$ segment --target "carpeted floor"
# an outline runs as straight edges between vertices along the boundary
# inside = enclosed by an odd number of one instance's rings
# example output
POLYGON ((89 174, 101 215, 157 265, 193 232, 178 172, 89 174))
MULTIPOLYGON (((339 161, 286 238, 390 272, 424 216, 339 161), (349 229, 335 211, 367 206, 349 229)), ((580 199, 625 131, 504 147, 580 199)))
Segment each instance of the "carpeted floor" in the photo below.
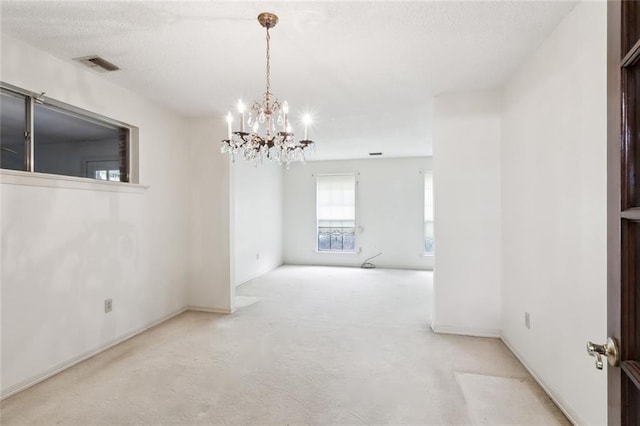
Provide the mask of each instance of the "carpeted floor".
POLYGON ((92 424, 375 424, 569 424, 500 340, 434 334, 428 327, 432 273, 423 271, 284 266, 237 288, 239 310, 231 316, 189 311, 1 403, 2 425, 43 424, 87 425, 92 424))

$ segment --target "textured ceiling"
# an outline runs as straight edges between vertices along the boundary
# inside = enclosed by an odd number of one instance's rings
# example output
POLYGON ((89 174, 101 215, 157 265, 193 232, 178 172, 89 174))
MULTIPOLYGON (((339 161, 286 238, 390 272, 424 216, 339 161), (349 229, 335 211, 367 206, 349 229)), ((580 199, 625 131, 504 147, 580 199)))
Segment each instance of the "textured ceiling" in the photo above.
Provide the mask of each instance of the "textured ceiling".
POLYGON ((298 2, 134 1, 124 2, 88 1, 1 1, 1 30, 66 60, 95 53, 120 66, 121 71, 101 75, 108 80, 131 89, 186 116, 223 118, 240 96, 246 103, 261 97, 265 82, 265 34, 255 18, 262 11, 276 12, 281 21, 271 32, 272 91, 282 100, 287 99, 295 116, 309 110, 315 118, 311 136, 317 142, 316 159, 361 158, 376 150, 387 156, 431 155, 432 97, 443 93, 495 89, 556 26, 576 2, 511 1, 507 2, 460 1, 374 2, 298 2))

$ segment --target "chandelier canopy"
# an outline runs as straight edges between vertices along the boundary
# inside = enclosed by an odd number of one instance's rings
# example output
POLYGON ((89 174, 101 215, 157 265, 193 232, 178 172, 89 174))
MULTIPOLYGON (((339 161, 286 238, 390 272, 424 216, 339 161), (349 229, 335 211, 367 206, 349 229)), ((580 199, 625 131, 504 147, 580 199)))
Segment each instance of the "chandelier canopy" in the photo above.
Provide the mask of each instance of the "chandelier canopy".
POLYGON ((306 157, 313 149, 314 142, 309 139, 309 127, 312 118, 307 114, 303 117, 304 131, 304 137, 296 142, 289 118, 289 106, 286 100, 281 103, 270 91, 270 35, 269 30, 277 24, 279 18, 274 14, 265 12, 258 15, 258 21, 266 30, 266 90, 261 101, 254 101, 248 111, 241 99, 237 105, 239 120, 239 130, 232 131, 233 116, 230 111, 226 117, 228 132, 227 139, 223 139, 221 143, 221 152, 230 154, 233 162, 237 155, 255 164, 262 163, 265 158, 289 165, 293 161, 305 161, 306 157), (244 117, 246 111, 249 117, 244 117))

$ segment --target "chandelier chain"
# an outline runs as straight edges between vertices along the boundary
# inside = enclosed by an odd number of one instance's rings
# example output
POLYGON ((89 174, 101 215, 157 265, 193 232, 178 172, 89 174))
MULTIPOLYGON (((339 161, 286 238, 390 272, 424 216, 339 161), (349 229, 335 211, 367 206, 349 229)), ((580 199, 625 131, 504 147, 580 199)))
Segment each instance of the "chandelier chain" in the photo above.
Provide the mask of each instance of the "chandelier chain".
POLYGON ((266 40, 267 44, 266 55, 266 87, 267 97, 269 97, 270 89, 270 36, 269 29, 267 26, 266 33, 266 40))

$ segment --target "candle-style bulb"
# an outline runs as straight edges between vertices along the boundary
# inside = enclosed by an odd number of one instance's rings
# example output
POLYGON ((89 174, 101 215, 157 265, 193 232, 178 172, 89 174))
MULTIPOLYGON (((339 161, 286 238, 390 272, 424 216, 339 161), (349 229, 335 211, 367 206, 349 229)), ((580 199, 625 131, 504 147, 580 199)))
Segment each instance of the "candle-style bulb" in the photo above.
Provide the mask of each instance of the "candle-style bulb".
POLYGON ((237 108, 240 115, 239 119, 240 121, 240 132, 244 132, 244 116, 245 106, 241 100, 239 100, 237 104, 237 108))
POLYGON ((312 121, 311 117, 309 114, 305 114, 303 118, 304 128, 304 140, 309 140, 308 133, 308 128, 312 121))
POLYGON ((228 112, 227 116, 226 114, 227 128, 227 136, 229 141, 233 140, 232 139, 232 124, 233 118, 231 112, 228 112))
POLYGON ((290 132, 288 121, 288 117, 289 107, 288 102, 285 100, 282 106, 282 111, 284 116, 284 120, 282 124, 282 126, 285 131, 286 132, 290 132))

